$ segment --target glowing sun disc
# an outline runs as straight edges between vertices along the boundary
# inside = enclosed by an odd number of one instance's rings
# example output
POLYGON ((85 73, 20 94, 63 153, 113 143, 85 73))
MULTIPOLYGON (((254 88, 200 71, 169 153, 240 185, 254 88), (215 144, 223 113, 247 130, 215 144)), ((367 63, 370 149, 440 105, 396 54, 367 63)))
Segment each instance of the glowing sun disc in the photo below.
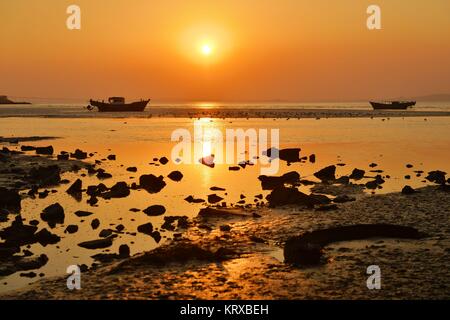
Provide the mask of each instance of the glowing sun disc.
POLYGON ((202 44, 201 51, 203 55, 210 55, 212 52, 212 47, 208 44, 204 44, 203 46, 202 44))

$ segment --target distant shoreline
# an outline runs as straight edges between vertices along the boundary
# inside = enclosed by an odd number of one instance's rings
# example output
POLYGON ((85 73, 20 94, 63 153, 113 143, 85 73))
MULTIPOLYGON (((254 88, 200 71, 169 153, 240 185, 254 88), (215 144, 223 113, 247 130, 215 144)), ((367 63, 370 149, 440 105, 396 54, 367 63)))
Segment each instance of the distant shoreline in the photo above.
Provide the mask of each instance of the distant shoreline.
POLYGON ((188 108, 184 109, 180 108, 153 108, 149 107, 143 112, 105 113, 100 113, 96 111, 88 111, 82 108, 78 111, 59 109, 60 113, 55 112, 55 110, 50 108, 42 109, 27 109, 23 110, 17 109, 0 108, 0 118, 23 117, 58 118, 149 118, 153 117, 170 118, 260 118, 275 118, 279 119, 284 118, 296 119, 309 118, 378 118, 413 117, 450 117, 450 111, 418 111, 408 110, 404 111, 386 110, 329 109, 300 109, 288 108, 284 109, 252 108, 246 110, 234 108, 188 108))

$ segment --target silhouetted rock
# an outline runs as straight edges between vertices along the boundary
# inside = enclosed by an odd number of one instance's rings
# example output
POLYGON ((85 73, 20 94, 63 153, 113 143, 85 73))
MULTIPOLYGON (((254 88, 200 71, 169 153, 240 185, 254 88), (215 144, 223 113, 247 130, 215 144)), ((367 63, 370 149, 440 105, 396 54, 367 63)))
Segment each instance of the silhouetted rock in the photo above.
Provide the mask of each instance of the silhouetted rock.
POLYGON ((56 165, 46 166, 47 167, 40 166, 36 168, 32 168, 29 173, 29 177, 32 182, 37 184, 41 186, 49 186, 58 185, 61 180, 60 174, 61 170, 59 166, 56 165))
POLYGON ((202 203, 206 201, 203 199, 198 199, 194 198, 191 194, 190 196, 186 197, 184 200, 190 203, 202 203))
POLYGON ((0 265, 0 276, 6 276, 10 275, 19 271, 25 271, 42 268, 48 261, 48 257, 44 254, 42 254, 38 257, 22 257, 17 260, 10 262, 4 263, 0 265))
POLYGON ((79 228, 78 227, 77 225, 68 225, 65 230, 64 233, 72 234, 77 232, 79 228))
POLYGON ((149 206, 147 209, 143 210, 144 213, 150 216, 158 216, 164 214, 166 211, 165 207, 161 205, 151 205, 153 206, 149 206))
POLYGON ((319 263, 323 252, 323 247, 333 242, 358 240, 382 237, 387 238, 419 239, 426 236, 414 228, 402 226, 386 224, 363 224, 361 225, 356 225, 330 228, 311 232, 307 232, 302 235, 290 238, 286 242, 284 248, 284 257, 286 263, 290 263, 304 265, 314 265, 319 263))
POLYGON ((405 195, 409 195, 417 193, 419 191, 414 190, 411 186, 407 185, 405 186, 404 186, 401 192, 401 193, 405 195))
POLYGON ((368 165, 370 166, 369 167, 373 168, 378 166, 377 165, 376 163, 372 163, 368 165))
POLYGON ((88 155, 87 156, 87 152, 83 152, 82 150, 78 149, 77 148, 75 152, 70 154, 70 157, 73 158, 80 160, 86 159, 88 155))
POLYGON ((30 146, 22 145, 21 147, 21 151, 32 151, 36 150, 36 147, 32 146, 30 146))
POLYGON ((100 249, 110 247, 113 243, 113 237, 109 237, 107 238, 99 239, 95 240, 87 241, 80 243, 77 245, 83 248, 90 249, 100 249))
POLYGON ((225 190, 227 189, 223 188, 220 187, 214 186, 209 189, 212 191, 227 191, 225 190))
POLYGON ((446 182, 446 172, 445 172, 437 170, 435 171, 433 171, 429 172, 426 178, 428 181, 433 182, 437 184, 445 184, 446 182))
POLYGON ((378 188, 379 185, 376 180, 372 180, 374 181, 370 181, 365 184, 366 188, 369 189, 373 190, 378 188))
POLYGON ((278 187, 282 187, 286 184, 294 185, 298 184, 300 180, 300 176, 297 172, 293 171, 285 174, 281 176, 271 176, 261 175, 257 178, 261 181, 262 189, 265 190, 272 190, 278 187))
POLYGON ((365 171, 360 169, 355 168, 352 172, 350 176, 348 177, 351 179, 355 180, 359 180, 363 178, 365 174, 365 171))
POLYGON ((183 176, 183 174, 179 171, 173 171, 168 175, 168 179, 169 178, 172 180, 177 182, 182 180, 183 176))
POLYGON ((92 220, 91 225, 92 229, 95 230, 100 226, 100 222, 99 219, 96 218, 92 220))
POLYGON ((130 249, 128 245, 124 244, 122 244, 121 246, 120 244, 119 251, 119 257, 122 258, 128 258, 130 255, 130 249))
POLYGON ((208 202, 212 204, 219 202, 219 201, 223 200, 223 198, 215 194, 211 194, 209 195, 208 196, 208 202))
POLYGON ((141 175, 139 181, 141 187, 150 193, 156 193, 161 191, 166 185, 163 176, 156 177, 155 175, 151 174, 147 175, 141 175))
POLYGON ((112 175, 111 174, 106 172, 102 170, 97 173, 97 178, 101 180, 112 178, 112 175))
POLYGON ((269 207, 274 207, 286 205, 292 205, 292 204, 305 206, 308 207, 312 207, 317 204, 320 204, 320 202, 313 198, 301 192, 295 188, 289 188, 282 186, 284 187, 275 188, 266 198, 269 203, 269 207))
POLYGON ((316 161, 316 155, 315 154, 311 154, 309 157, 309 161, 312 163, 315 163, 316 161))
POLYGON ((92 212, 84 211, 76 211, 74 214, 79 217, 85 217, 89 216, 93 214, 92 212))
POLYGON ((57 156, 57 160, 64 161, 70 160, 69 159, 69 154, 60 154, 58 155, 57 156))
POLYGON ((159 243, 161 239, 161 237, 160 232, 156 231, 154 231, 149 235, 156 241, 154 242, 159 243))
POLYGON ((126 170, 129 172, 137 172, 137 167, 128 167, 126 170))
POLYGON ((21 206, 21 198, 20 194, 16 191, 14 190, 10 190, 3 187, 0 187, 0 208, 2 208, 11 209, 16 211, 20 210, 21 206))
POLYGON ((128 185, 127 186, 126 182, 118 182, 112 187, 111 187, 110 191, 103 194, 101 195, 105 198, 124 198, 129 196, 130 195, 130 191, 128 185))
POLYGON ((116 160, 116 155, 110 154, 112 155, 108 155, 107 158, 108 160, 112 161, 116 160))
POLYGON ((153 231, 153 227, 152 223, 145 223, 147 224, 143 224, 139 226, 138 225, 137 231, 144 234, 151 235, 153 231))
POLYGON ((36 147, 35 150, 36 154, 45 155, 52 155, 54 152, 54 150, 52 146, 48 146, 46 147, 36 147))
POLYGON ((169 161, 166 157, 161 157, 159 160, 159 162, 163 165, 167 164, 169 161))
POLYGON ((65 216, 63 207, 58 203, 49 206, 45 208, 41 215, 40 215, 42 220, 48 223, 51 228, 54 228, 57 223, 61 224, 64 223, 65 216))
POLYGON ((323 182, 328 182, 333 181, 337 178, 335 178, 336 167, 335 165, 331 165, 331 166, 326 167, 315 173, 314 172, 314 176, 323 182))
POLYGON ((294 148, 278 149, 273 147, 263 152, 263 154, 272 159, 274 159, 278 158, 289 163, 300 162, 301 160, 299 154, 301 150, 300 148, 294 148))
POLYGON ((71 195, 80 194, 82 191, 82 181, 81 179, 77 179, 67 190, 66 192, 71 195))
POLYGON ((347 176, 342 176, 340 177, 333 182, 335 183, 344 185, 348 185, 350 182, 350 178, 347 176))
POLYGON ((46 229, 44 228, 35 234, 35 237, 36 241, 40 243, 41 245, 45 247, 47 245, 55 244, 59 242, 61 238, 58 235, 54 234, 53 234, 46 229))
POLYGON ((238 166, 231 166, 227 169, 230 171, 239 171, 240 169, 240 167, 238 166))

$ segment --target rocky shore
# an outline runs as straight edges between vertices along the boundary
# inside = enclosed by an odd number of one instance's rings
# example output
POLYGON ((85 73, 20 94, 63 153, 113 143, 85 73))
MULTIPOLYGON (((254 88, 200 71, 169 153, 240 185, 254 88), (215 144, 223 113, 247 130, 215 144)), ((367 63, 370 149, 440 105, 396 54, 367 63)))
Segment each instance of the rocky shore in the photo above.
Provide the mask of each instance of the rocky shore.
MULTIPOLYGON (((417 190, 405 185, 402 192, 383 195, 372 195, 364 191, 380 187, 387 177, 380 174, 363 183, 359 181, 368 174, 357 167, 349 176, 337 176, 335 164, 315 172, 316 181, 305 180, 295 171, 276 177, 259 176, 259 182, 268 195, 254 195, 254 205, 245 204, 246 195, 241 195, 242 205, 238 203, 232 207, 222 204, 223 197, 213 193, 205 200, 192 195, 184 200, 191 202, 209 202, 194 218, 165 215, 165 206, 153 205, 142 211, 149 216, 164 216, 164 223, 158 228, 174 232, 172 240, 154 250, 131 256, 127 244, 121 245, 117 253, 105 251, 93 257, 100 263, 90 266, 82 265, 82 289, 73 291, 67 289, 65 276, 43 279, 23 289, 0 295, 1 299, 321 299, 410 298, 446 299, 450 291, 450 276, 447 265, 450 260, 450 193, 446 173, 438 170, 429 172, 426 178, 431 186, 417 190), (366 288, 366 267, 378 264, 382 271, 382 289, 373 291, 366 288), (311 194, 302 193, 297 187, 304 184, 312 185, 311 194)), ((71 182, 61 180, 61 171, 86 172, 101 179, 108 175, 99 162, 92 164, 84 162, 90 154, 80 150, 55 154, 52 147, 35 147, 22 144, 17 152, 3 147, 0 160, 1 182, 0 194, 1 218, 10 225, 0 231, 0 277, 21 271, 23 276, 36 277, 35 271, 48 262, 46 255, 32 255, 25 246, 35 243, 51 246, 59 242, 60 236, 52 232, 53 226, 64 224, 65 210, 58 202, 48 206, 40 215, 44 227, 38 230, 36 221, 23 222, 20 213, 20 203, 24 197, 46 197, 52 193, 52 186, 68 183, 67 193, 74 196, 88 195, 88 203, 94 204, 100 199, 123 198, 138 189, 150 194, 160 192, 169 182, 183 179, 182 172, 173 172, 167 177, 141 174, 136 183, 118 182, 109 188, 103 184, 83 186, 83 175, 71 182)), ((103 229, 98 239, 80 242, 78 246, 87 249, 108 249, 126 227, 117 225, 115 229, 103 229)), ((162 236, 154 224, 148 223, 139 226, 136 231, 151 236, 157 243, 162 236)), ((306 161, 298 157, 299 149, 280 150, 280 158, 287 162, 306 161)), ((66 225, 65 233, 77 233, 78 225, 66 225)), ((92 212, 77 211, 76 216, 89 217, 92 212)), ((95 218, 91 223, 93 230, 101 223, 95 218)), ((212 187, 213 192, 222 193, 224 188, 212 187)), ((161 164, 166 162, 164 158, 156 159, 161 164)))

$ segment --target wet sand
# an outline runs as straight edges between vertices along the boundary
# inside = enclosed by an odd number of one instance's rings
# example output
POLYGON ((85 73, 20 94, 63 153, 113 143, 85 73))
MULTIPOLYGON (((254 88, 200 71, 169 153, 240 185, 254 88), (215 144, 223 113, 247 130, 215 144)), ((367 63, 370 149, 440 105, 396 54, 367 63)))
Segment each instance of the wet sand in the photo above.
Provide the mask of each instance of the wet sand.
POLYGON ((2 295, 1 299, 337 299, 447 299, 450 292, 450 273, 447 265, 450 260, 450 226, 448 216, 450 209, 450 193, 441 191, 434 187, 428 187, 411 196, 395 193, 386 195, 360 196, 357 201, 339 205, 339 210, 320 212, 292 207, 273 210, 259 210, 260 218, 244 217, 239 218, 207 219, 196 218, 178 241, 174 241, 159 249, 169 262, 160 262, 154 258, 154 252, 145 253, 114 264, 106 265, 82 274, 82 290, 69 291, 66 286, 66 278, 62 277, 41 281, 26 289, 2 295), (337 243, 326 247, 325 255, 328 261, 319 266, 299 268, 283 263, 281 249, 285 240, 291 236, 313 229, 370 222, 382 222, 413 226, 418 226, 420 230, 429 234, 427 238, 419 240, 373 239, 369 240, 337 243), (226 253, 223 260, 209 261, 196 260, 193 252, 191 258, 176 257, 176 247, 184 246, 200 247, 211 253, 220 248, 226 253), (366 286, 366 267, 374 264, 379 265, 382 271, 382 290, 368 290, 366 286), (221 231, 220 226, 225 224, 231 227, 230 231, 221 231))

